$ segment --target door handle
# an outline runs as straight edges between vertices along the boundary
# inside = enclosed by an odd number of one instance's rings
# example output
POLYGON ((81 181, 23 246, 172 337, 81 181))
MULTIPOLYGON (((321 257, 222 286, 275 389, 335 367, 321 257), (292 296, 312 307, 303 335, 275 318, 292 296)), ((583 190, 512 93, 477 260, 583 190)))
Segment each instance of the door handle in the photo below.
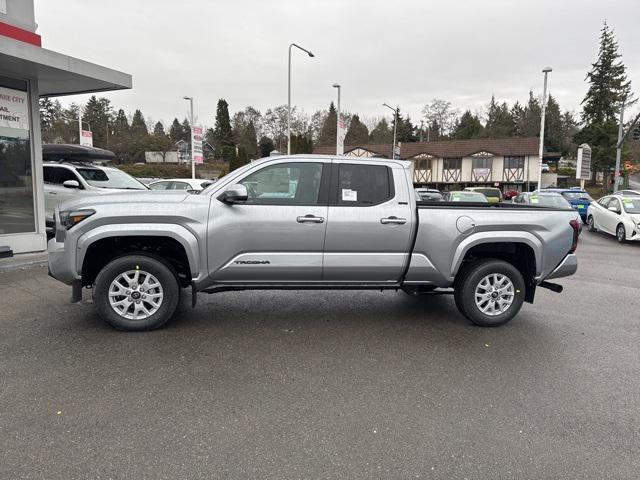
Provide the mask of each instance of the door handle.
POLYGON ((46 193, 49 193, 47 194, 53 195, 57 195, 57 192, 53 192, 51 191, 46 193))
POLYGON ((323 223, 325 219, 323 218, 325 217, 317 217, 311 214, 308 214, 304 216, 298 216, 296 219, 298 223, 323 223))
POLYGON ((381 218, 380 221, 381 224, 405 224, 407 220, 404 218, 399 218, 395 216, 391 216, 389 217, 381 218))

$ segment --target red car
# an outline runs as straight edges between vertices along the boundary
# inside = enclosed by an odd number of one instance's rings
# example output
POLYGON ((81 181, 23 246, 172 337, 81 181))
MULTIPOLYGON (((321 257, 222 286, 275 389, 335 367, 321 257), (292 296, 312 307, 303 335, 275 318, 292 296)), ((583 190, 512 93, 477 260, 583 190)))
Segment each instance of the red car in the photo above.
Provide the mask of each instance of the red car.
POLYGON ((506 190, 503 194, 504 199, 506 200, 510 200, 516 196, 520 194, 520 192, 516 190, 506 190))

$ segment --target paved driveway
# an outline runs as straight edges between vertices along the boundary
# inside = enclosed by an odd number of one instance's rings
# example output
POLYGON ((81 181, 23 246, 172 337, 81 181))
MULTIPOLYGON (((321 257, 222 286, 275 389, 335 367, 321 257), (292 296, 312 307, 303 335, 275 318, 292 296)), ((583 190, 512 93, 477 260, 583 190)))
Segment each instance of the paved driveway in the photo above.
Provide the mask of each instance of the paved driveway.
POLYGON ((89 304, 68 305, 69 289, 47 277, 44 268, 0 273, 0 479, 345 478, 639 478, 640 459, 640 245, 618 245, 613 238, 585 232, 580 242, 580 273, 565 281, 562 295, 539 289, 536 305, 526 305, 516 321, 497 329, 475 328, 457 313, 450 297, 411 298, 400 292, 246 292, 201 296, 197 310, 182 306, 180 318, 161 330, 148 333, 119 333, 102 324, 89 304))

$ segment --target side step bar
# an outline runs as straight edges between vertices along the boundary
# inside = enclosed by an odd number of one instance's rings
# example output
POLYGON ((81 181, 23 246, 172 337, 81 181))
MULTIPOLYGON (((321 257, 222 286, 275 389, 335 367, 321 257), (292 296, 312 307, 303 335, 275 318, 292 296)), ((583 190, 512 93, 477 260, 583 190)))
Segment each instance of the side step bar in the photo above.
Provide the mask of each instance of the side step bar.
POLYGON ((542 281, 538 286, 552 291, 556 293, 562 293, 563 289, 563 286, 549 282, 545 281, 542 281))

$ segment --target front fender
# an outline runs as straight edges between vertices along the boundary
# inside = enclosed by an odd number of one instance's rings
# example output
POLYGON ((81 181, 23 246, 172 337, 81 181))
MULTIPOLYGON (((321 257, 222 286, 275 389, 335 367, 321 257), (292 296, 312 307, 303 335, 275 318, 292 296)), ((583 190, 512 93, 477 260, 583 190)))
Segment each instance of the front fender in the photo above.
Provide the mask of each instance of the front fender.
POLYGON ((139 236, 169 237, 179 242, 185 250, 188 260, 191 273, 196 281, 207 274, 201 268, 202 264, 200 252, 197 239, 194 234, 187 229, 177 224, 138 224, 104 225, 93 229, 80 236, 77 242, 76 269, 81 273, 84 259, 90 245, 99 240, 112 237, 139 236))
POLYGON ((532 248, 535 257, 536 269, 536 278, 542 274, 543 256, 543 245, 540 239, 531 233, 523 231, 508 231, 490 232, 484 231, 473 234, 461 241, 457 247, 453 257, 451 271, 451 276, 450 280, 453 281, 458 271, 467 252, 472 248, 478 245, 492 243, 520 243, 525 244, 532 248))

